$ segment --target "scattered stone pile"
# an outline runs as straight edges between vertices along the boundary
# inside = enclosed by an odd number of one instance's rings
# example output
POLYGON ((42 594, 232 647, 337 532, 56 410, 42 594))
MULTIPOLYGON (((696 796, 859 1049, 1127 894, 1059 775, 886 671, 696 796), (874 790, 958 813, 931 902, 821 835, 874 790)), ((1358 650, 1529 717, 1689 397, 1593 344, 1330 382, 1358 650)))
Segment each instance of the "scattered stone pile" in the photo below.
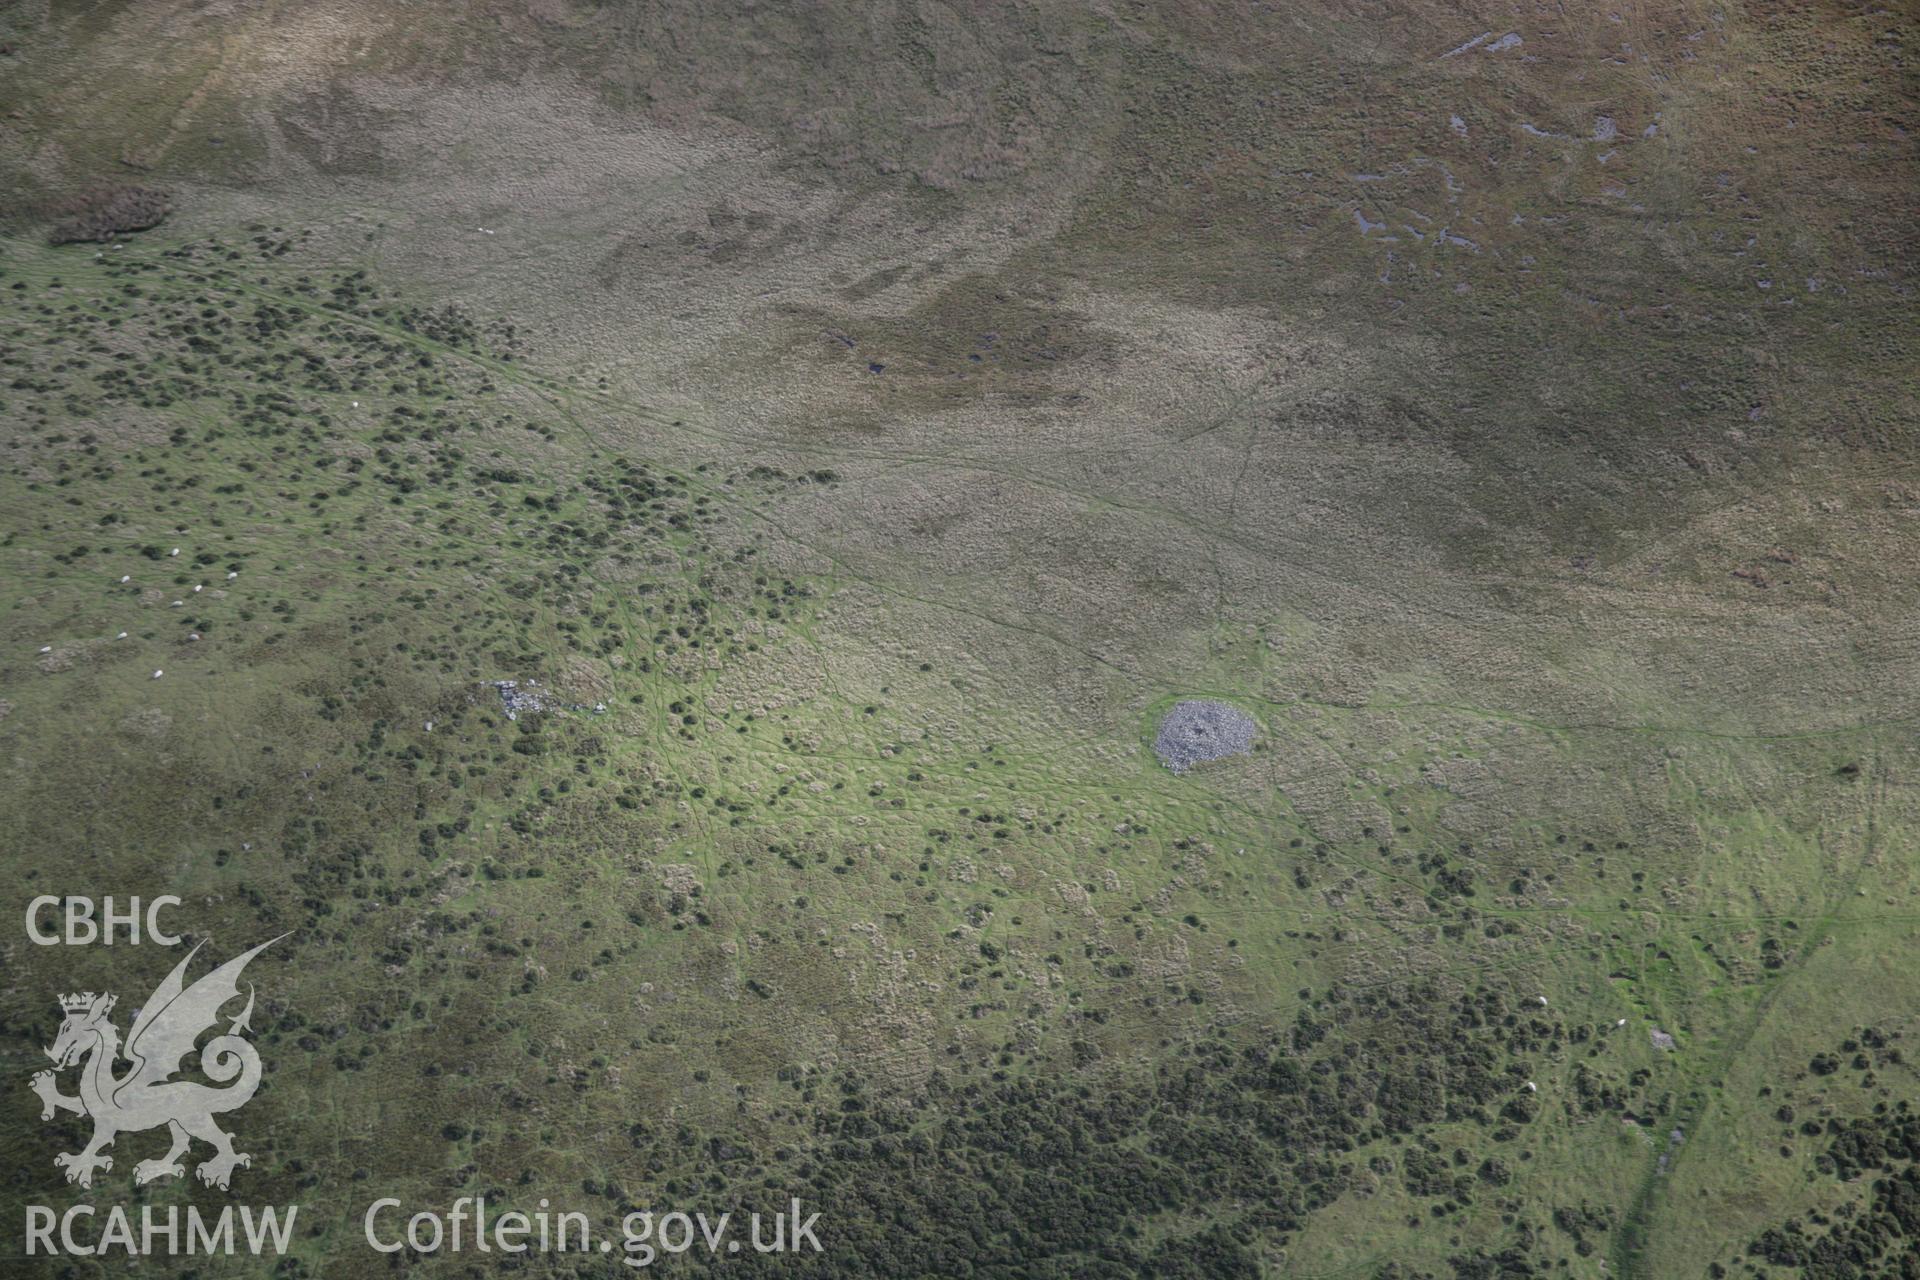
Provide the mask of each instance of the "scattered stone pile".
POLYGON ((591 706, 554 700, 535 680, 520 681, 508 679, 487 682, 499 693, 504 711, 510 721, 517 721, 519 714, 535 714, 553 710, 591 711, 597 714, 606 712, 605 702, 596 703, 591 706))
POLYGON ((520 713, 536 714, 548 710, 551 704, 537 689, 537 682, 529 680, 523 685, 518 681, 509 679, 489 682, 499 693, 504 710, 510 721, 516 721, 520 713))
POLYGON ((1197 764, 1230 756, 1250 753, 1258 725, 1251 716, 1230 704, 1209 700, 1186 700, 1178 703, 1163 717, 1154 745, 1155 752, 1163 763, 1177 775, 1197 764))
POLYGON ((170 199, 166 191, 135 185, 114 185, 91 191, 62 206, 49 233, 50 242, 56 245, 80 242, 107 242, 127 234, 149 228, 161 222, 170 210, 170 199))

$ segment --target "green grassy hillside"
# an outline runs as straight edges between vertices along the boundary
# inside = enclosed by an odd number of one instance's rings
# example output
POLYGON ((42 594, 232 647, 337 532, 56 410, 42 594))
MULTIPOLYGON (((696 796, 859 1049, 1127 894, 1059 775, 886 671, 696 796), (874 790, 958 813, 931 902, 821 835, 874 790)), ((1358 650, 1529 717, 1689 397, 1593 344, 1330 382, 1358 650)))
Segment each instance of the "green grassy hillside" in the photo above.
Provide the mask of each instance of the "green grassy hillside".
MULTIPOLYGON (((29 1092, 69 991, 116 991, 129 1018, 177 953, 4 941, 5 1223, 31 1205, 300 1203, 300 1233, 273 1275, 386 1275, 360 1224, 370 1200, 582 1208, 608 1233, 630 1209, 818 1209, 819 1257, 723 1257, 714 1270, 878 1277, 1900 1276, 1916 1254, 1920 1011, 1916 656, 1911 19, 1855 6, 1659 6, 1552 16, 1482 6, 1085 9, 433 4, 24 7, 0 17, 8 211, 0 255, 0 824, 13 919, 36 894, 180 896, 170 919, 218 960, 285 932, 251 967, 264 1085, 231 1125, 253 1157, 228 1194, 188 1178, 135 1189, 129 1171, 165 1140, 125 1134, 92 1190, 66 1186, 51 1161, 91 1132, 29 1092), (1252 752, 1174 775, 1151 750, 1161 714, 1194 696, 1229 701, 1259 723, 1252 752), (157 227, 53 246, 76 196, 135 182, 169 194, 157 227)), ((607 1259, 527 1255, 527 1274, 606 1274, 607 1259)), ((104 1276, 124 1260, 23 1260, 30 1274, 104 1276)), ((411 1259, 424 1274, 490 1273, 497 1260, 411 1259)), ((264 1274, 268 1263, 196 1258, 199 1276, 264 1274)))

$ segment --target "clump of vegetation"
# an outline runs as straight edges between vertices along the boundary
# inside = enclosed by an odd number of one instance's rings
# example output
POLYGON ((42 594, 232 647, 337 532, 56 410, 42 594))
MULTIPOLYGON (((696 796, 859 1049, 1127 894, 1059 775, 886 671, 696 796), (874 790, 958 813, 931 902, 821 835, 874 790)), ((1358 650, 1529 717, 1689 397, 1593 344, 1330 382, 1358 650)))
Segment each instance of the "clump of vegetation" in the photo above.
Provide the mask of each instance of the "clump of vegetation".
MULTIPOLYGON (((1815 1107, 1781 1105, 1774 1117, 1788 1128, 1785 1135, 1830 1139, 1829 1146, 1812 1161, 1815 1171, 1861 1190, 1834 1208, 1814 1208, 1764 1229, 1747 1247, 1746 1257, 1821 1280, 1857 1280, 1912 1276, 1920 1236, 1920 1117, 1907 1099, 1875 1102, 1871 1115, 1842 1116, 1806 1114, 1831 1107, 1824 1085, 1815 1107)), ((1902 1037, 1869 1025, 1838 1045, 1839 1052, 1818 1055, 1832 1067, 1814 1074, 1831 1077, 1847 1071, 1861 1088, 1873 1088, 1877 1071, 1905 1067, 1903 1051, 1893 1043, 1902 1037)), ((1791 1156, 1792 1145, 1782 1145, 1782 1158, 1791 1156)))
POLYGON ((116 184, 95 189, 64 204, 56 212, 57 219, 49 231, 49 242, 55 245, 86 242, 108 242, 120 236, 148 229, 162 222, 171 209, 170 196, 164 190, 140 185, 116 184))

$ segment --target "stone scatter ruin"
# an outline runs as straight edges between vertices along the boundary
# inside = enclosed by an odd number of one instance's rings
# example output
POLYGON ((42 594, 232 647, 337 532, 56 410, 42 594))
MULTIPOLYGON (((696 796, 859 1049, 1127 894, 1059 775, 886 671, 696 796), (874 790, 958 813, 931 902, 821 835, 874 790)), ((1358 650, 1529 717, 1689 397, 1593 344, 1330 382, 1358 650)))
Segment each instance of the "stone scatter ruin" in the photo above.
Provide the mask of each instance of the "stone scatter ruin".
POLYGON ((1231 756, 1249 754, 1258 725, 1251 716, 1230 704, 1212 700, 1196 699, 1179 701, 1162 719, 1154 744, 1156 755, 1174 773, 1183 774, 1195 765, 1231 756))

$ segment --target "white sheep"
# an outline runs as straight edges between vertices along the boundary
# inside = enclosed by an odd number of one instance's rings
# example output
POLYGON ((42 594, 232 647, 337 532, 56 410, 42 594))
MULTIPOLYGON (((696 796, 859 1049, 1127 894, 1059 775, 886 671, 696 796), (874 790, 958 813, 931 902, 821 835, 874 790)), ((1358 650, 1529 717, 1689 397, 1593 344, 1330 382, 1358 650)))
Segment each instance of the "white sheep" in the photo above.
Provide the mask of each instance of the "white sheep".
POLYGON ((175 547, 169 553, 170 557, 176 557, 181 553, 181 548, 175 547))
POLYGON ((163 673, 162 669, 156 669, 151 678, 156 680, 162 677, 163 673))

